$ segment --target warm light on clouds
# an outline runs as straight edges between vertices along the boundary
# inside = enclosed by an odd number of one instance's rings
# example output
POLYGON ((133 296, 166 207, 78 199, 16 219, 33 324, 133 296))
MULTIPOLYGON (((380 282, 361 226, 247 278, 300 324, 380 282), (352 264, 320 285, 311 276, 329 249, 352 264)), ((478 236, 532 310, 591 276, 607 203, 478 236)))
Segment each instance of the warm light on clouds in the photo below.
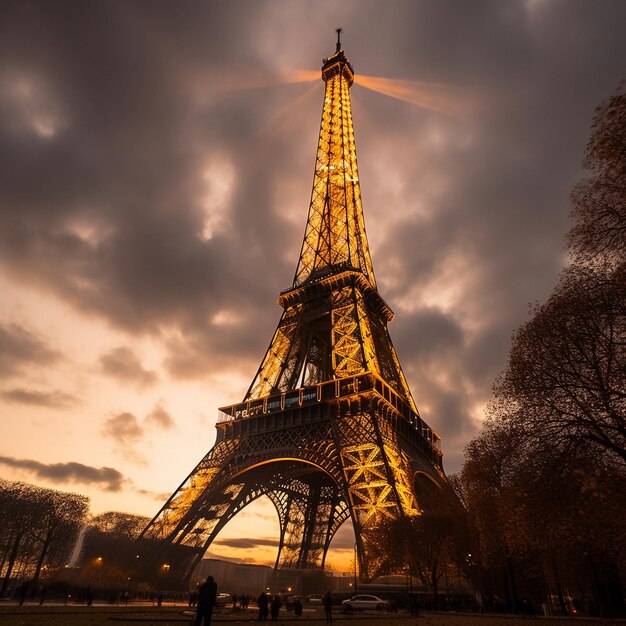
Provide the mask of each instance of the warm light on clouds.
POLYGON ((237 311, 233 310, 220 310, 213 316, 211 320, 212 324, 218 326, 238 324, 241 323, 241 315, 237 311))
POLYGON ((41 81, 25 76, 19 76, 12 79, 5 80, 0 86, 0 90, 5 92, 5 96, 13 106, 13 114, 18 126, 22 125, 29 128, 34 134, 43 139, 53 139, 64 125, 53 96, 47 92, 41 81))
POLYGON ((223 157, 215 157, 206 164, 202 176, 205 186, 205 193, 201 202, 204 215, 204 222, 202 232, 203 237, 208 240, 212 238, 215 230, 226 224, 228 213, 228 204, 232 194, 235 175, 235 171, 231 164, 223 157))

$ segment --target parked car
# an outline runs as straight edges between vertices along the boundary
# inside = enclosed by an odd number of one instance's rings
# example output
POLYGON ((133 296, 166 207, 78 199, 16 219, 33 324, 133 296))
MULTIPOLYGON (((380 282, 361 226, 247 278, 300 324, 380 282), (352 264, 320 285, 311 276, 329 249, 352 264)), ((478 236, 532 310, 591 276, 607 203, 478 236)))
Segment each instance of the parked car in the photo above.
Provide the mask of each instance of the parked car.
POLYGON ((217 596, 216 601, 216 605, 219 606, 225 606, 231 603, 232 601, 232 597, 230 594, 226 593, 219 593, 217 596))
POLYGON ((381 610, 388 609, 389 605, 387 601, 376 596, 360 594, 342 602, 342 607, 344 611, 349 612, 355 610, 365 610, 370 609, 381 610))

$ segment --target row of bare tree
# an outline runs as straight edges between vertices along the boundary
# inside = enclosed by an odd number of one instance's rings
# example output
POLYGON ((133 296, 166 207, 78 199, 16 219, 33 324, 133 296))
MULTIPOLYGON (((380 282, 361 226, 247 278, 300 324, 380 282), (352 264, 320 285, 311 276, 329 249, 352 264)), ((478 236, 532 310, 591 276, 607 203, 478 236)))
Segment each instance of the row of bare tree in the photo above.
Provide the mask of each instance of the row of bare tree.
MULTIPOLYGON (((386 551, 396 567, 407 563, 436 594, 440 575, 452 566, 463 572, 483 597, 491 595, 513 610, 545 604, 560 612, 594 612, 606 615, 624 613, 624 588, 626 581, 626 97, 623 87, 597 110, 585 162, 590 175, 572 191, 574 225, 567 238, 568 263, 550 299, 533 309, 531 319, 514 334, 507 368, 494 384, 494 394, 482 432, 467 446, 464 468, 449 481, 462 505, 455 506, 449 492, 425 499, 424 514, 418 519, 390 523, 386 551)), ((394 565, 380 563, 381 571, 394 565)))
POLYGON ((31 594, 58 581, 94 588, 121 589, 129 586, 137 580, 130 580, 137 569, 135 539, 148 522, 148 518, 119 512, 108 512, 93 516, 88 515, 89 499, 81 495, 44 488, 25 483, 0 480, 0 597, 20 589, 31 594))
POLYGON ((0 589, 0 598, 4 595, 11 580, 29 577, 35 587, 40 579, 43 566, 57 567, 66 565, 69 561, 70 553, 74 546, 77 534, 85 519, 88 509, 88 499, 84 496, 47 489, 24 483, 0 480, 0 574, 2 578, 0 589))

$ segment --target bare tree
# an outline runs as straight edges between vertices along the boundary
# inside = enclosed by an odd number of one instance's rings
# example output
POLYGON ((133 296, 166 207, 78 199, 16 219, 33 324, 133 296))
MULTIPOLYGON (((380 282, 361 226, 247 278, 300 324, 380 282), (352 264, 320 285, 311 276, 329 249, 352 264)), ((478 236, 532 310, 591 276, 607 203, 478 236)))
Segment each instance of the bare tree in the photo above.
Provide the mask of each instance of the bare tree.
POLYGON ((462 565, 467 549, 464 544, 466 537, 465 531, 466 525, 465 512, 454 492, 448 485, 440 487, 425 482, 420 487, 420 497, 421 515, 384 520, 378 525, 375 540, 380 549, 376 553, 374 566, 377 574, 405 572, 408 566, 411 576, 417 576, 423 584, 431 589, 436 603, 441 579, 445 572, 449 570, 459 571, 458 565, 462 565))
POLYGON ((89 524, 100 532, 109 534, 113 536, 121 537, 129 539, 136 539, 150 520, 146 517, 122 512, 110 511, 94 516, 89 524))
POLYGON ((35 491, 32 486, 24 483, 14 483, 4 482, 2 487, 4 507, 3 516, 3 533, 7 538, 8 553, 6 555, 4 576, 0 590, 0 597, 5 595, 16 563, 20 555, 20 551, 26 539, 36 526, 38 522, 39 512, 37 508, 37 500, 35 491))
POLYGON ((574 226, 568 237, 568 243, 576 261, 588 264, 623 264, 626 260, 626 94, 623 84, 621 89, 598 108, 592 129, 592 136, 588 145, 585 164, 591 175, 574 188, 572 195, 574 226))
POLYGON ((114 586, 122 584, 128 584, 128 580, 135 580, 143 564, 139 558, 138 549, 136 538, 149 522, 149 518, 136 515, 113 511, 100 514, 93 517, 90 521, 88 530, 85 536, 82 558, 82 570, 81 577, 86 583, 98 586, 114 586))
POLYGON ((591 445, 626 464, 626 272, 622 269, 607 275, 594 269, 575 268, 565 273, 560 285, 548 302, 536 310, 534 317, 515 334, 506 373, 495 385, 495 402, 501 412, 518 414, 528 437, 549 439, 556 448, 591 445))
POLYGON ((0 596, 5 594, 12 578, 24 578, 32 575, 31 587, 36 587, 44 564, 60 565, 60 559, 64 559, 73 544, 78 528, 84 519, 88 506, 88 498, 82 496, 39 487, 19 482, 0 481, 0 535, 3 539, 0 573, 4 574, 0 591, 0 596))
POLYGON ((38 506, 40 513, 39 523, 32 533, 40 544, 40 550, 32 581, 33 586, 38 585, 41 569, 52 547, 57 547, 57 553, 67 554, 73 545, 79 530, 87 514, 89 499, 85 496, 51 490, 46 490, 39 493, 39 498, 38 506))

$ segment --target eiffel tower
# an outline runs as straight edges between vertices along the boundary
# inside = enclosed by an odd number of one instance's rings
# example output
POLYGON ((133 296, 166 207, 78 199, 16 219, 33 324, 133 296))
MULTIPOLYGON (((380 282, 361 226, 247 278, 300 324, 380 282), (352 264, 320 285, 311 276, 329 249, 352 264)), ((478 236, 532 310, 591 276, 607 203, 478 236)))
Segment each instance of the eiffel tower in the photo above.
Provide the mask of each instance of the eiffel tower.
POLYGON ((341 46, 339 28, 336 52, 323 61, 322 74, 325 90, 312 194, 302 249, 292 286, 280 293, 278 300, 283 312, 268 349, 242 402, 219 409, 215 444, 144 530, 143 537, 169 547, 170 556, 177 546, 191 554, 177 574, 185 579, 227 522, 255 499, 266 495, 275 506, 281 527, 275 568, 323 568, 331 540, 342 524, 350 517, 354 527, 361 577, 368 578, 372 534, 381 519, 420 514, 415 478, 421 474, 437 484, 445 482, 439 436, 421 419, 395 352, 387 327, 395 314, 378 293, 364 225, 349 91, 355 74, 341 46))

